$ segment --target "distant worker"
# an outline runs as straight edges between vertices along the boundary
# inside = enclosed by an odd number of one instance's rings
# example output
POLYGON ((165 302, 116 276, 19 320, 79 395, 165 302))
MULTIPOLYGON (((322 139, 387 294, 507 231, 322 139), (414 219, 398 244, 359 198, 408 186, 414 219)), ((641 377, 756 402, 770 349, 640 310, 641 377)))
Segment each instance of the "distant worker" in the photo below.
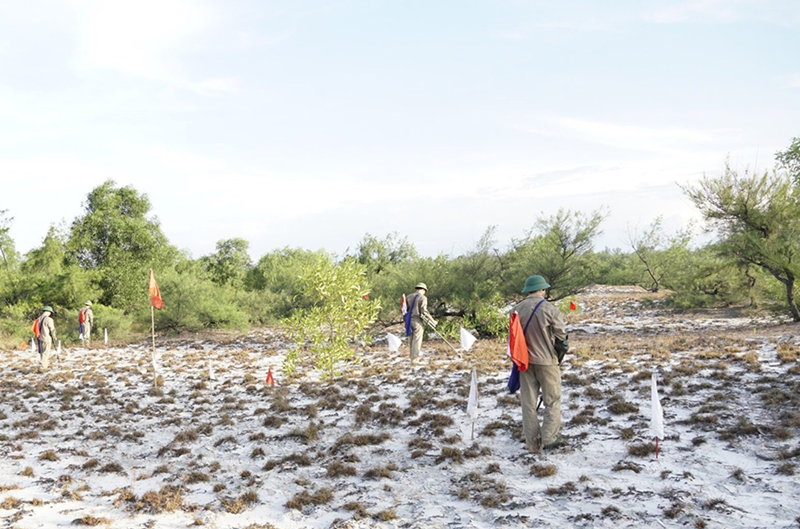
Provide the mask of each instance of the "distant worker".
POLYGON ((527 278, 522 293, 529 295, 512 309, 519 315, 519 322, 523 327, 528 353, 528 369, 519 373, 524 435, 527 448, 537 451, 542 447, 547 450, 561 446, 564 442, 559 436, 561 428, 561 384, 560 361, 568 347, 568 338, 561 313, 556 306, 545 300, 546 291, 550 286, 541 275, 533 275, 527 278), (541 429, 538 421, 537 404, 540 388, 545 409, 541 429))
POLYGON ((53 345, 56 340, 56 331, 53 319, 51 317, 53 310, 49 305, 42 308, 42 314, 34 323, 33 330, 37 340, 38 347, 38 351, 40 355, 40 365, 39 370, 42 372, 49 370, 49 362, 51 350, 53 345))
POLYGON ((92 304, 92 301, 87 301, 84 307, 79 310, 79 315, 78 319, 79 323, 79 331, 81 339, 87 347, 90 346, 91 332, 93 324, 93 312, 91 308, 92 304))
POLYGON ((427 306, 427 287, 425 283, 418 283, 415 287, 415 293, 406 297, 407 308, 406 319, 406 335, 411 335, 410 342, 410 358, 413 363, 419 356, 423 339, 424 329, 424 323, 427 321, 434 329, 438 322, 429 314, 427 306))

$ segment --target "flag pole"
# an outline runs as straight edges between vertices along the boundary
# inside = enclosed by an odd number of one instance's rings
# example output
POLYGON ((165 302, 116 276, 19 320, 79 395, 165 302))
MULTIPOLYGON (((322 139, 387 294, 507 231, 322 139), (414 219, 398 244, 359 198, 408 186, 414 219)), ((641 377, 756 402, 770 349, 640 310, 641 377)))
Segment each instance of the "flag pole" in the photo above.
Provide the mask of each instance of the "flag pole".
POLYGON ((154 369, 154 378, 153 380, 154 386, 157 386, 157 373, 155 370, 155 342, 154 319, 154 308, 151 303, 151 323, 152 343, 152 347, 151 358, 154 369))
POLYGON ((460 352, 455 349, 453 345, 449 343, 443 335, 437 331, 436 327, 434 327, 432 323, 425 318, 422 318, 424 322, 428 324, 431 329, 436 332, 443 341, 460 357, 458 358, 463 358, 460 352))

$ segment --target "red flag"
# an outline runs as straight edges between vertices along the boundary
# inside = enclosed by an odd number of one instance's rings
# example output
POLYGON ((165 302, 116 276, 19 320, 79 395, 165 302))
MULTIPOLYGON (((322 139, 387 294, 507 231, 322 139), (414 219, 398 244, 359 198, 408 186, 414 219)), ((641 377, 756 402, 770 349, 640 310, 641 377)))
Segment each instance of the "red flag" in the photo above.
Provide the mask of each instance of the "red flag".
POLYGON ((570 301, 570 310, 574 311, 577 310, 577 305, 573 302, 575 301, 570 301))
POLYGON ((513 362, 516 364, 519 371, 523 372, 528 369, 529 358, 528 351, 522 327, 520 323, 518 313, 514 312, 510 317, 509 336, 509 353, 513 362))
POLYGON ((269 368, 268 373, 266 377, 266 384, 271 385, 269 386, 274 386, 274 380, 271 368, 269 368))
POLYGON ((148 285, 150 300, 151 298, 151 306, 157 309, 162 309, 165 305, 161 297, 160 291, 156 282, 152 268, 150 270, 149 287, 148 285))

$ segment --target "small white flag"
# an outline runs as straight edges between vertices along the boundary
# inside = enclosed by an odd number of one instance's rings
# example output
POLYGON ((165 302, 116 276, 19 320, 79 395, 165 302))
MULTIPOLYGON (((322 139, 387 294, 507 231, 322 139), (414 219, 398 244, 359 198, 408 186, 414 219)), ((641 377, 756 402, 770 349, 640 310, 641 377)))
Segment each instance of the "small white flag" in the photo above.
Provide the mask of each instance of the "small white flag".
POLYGON ((152 357, 152 363, 154 374, 154 376, 158 376, 159 370, 159 368, 155 354, 153 354, 152 357))
POLYGON ((209 380, 215 380, 215 376, 213 368, 213 364, 211 359, 209 359, 208 364, 209 376, 209 380))
POLYGON ((465 351, 469 351, 474 344, 478 340, 474 336, 461 326, 460 331, 460 338, 461 348, 465 350, 465 351))
POLYGON ((401 312, 404 317, 406 315, 408 311, 408 307, 407 303, 406 296, 405 294, 402 295, 401 312))
POLYGON ((57 351, 57 355, 59 355, 60 357, 61 349, 61 340, 58 340, 57 351))
POLYGON ((657 376, 654 370, 652 375, 651 398, 652 413, 650 426, 652 435, 660 440, 664 440, 663 411, 659 399, 657 387, 657 376))
POLYGON ((34 352, 38 352, 35 343, 34 338, 32 338, 31 341, 31 350, 34 352))
POLYGON ((471 385, 467 408, 467 413, 474 423, 478 413, 478 390, 477 375, 476 370, 474 367, 472 371, 471 381, 471 385))
POLYGON ((390 353, 391 352, 398 352, 400 346, 402 342, 400 338, 391 333, 387 333, 387 340, 390 353))
POLYGON ((107 328, 104 328, 104 343, 107 347, 108 343, 108 335, 107 328))

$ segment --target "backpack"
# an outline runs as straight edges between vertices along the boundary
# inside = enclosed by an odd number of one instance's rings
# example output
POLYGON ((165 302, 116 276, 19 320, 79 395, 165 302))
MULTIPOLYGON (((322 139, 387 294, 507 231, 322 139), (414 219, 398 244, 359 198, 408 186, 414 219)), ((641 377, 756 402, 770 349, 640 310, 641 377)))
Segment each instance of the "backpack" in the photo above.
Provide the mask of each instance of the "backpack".
POLYGON ((86 320, 86 316, 85 314, 86 308, 81 308, 79 311, 79 318, 78 320, 81 324, 85 322, 86 320))

